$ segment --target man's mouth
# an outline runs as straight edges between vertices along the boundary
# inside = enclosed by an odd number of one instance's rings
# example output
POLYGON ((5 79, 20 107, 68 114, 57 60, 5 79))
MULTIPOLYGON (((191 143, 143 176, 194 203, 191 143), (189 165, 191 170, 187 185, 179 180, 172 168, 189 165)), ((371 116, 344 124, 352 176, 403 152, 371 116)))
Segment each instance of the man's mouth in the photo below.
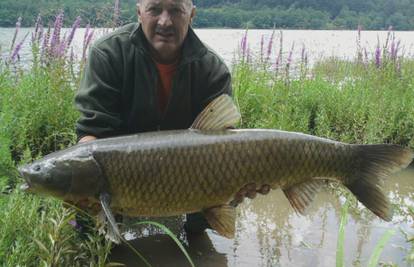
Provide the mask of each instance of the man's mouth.
POLYGON ((161 37, 164 38, 169 39, 173 37, 174 35, 174 33, 172 32, 165 32, 157 31, 156 34, 161 37))

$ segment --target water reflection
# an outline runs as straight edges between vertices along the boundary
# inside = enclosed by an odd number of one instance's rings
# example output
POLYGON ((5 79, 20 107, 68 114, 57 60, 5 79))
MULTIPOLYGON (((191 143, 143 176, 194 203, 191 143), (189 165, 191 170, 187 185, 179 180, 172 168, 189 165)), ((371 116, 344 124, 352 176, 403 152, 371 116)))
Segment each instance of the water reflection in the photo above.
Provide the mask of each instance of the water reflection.
MULTIPOLYGON (((195 239, 188 238, 182 230, 182 218, 177 218, 166 222, 167 226, 173 229, 187 247, 192 258, 197 266, 335 266, 338 229, 340 220, 340 213, 342 200, 333 194, 325 188, 316 198, 307 211, 307 216, 296 215, 281 190, 275 190, 265 197, 259 196, 253 201, 245 201, 238 209, 237 230, 235 239, 231 240, 221 237, 211 231, 195 239)), ((362 206, 361 210, 350 210, 347 224, 345 228, 345 266, 366 266, 374 248, 384 233, 389 229, 396 229, 396 233, 385 246, 380 258, 382 262, 391 262, 400 266, 407 266, 404 258, 410 245, 406 240, 402 230, 413 234, 413 223, 409 213, 401 216, 394 216, 393 222, 384 222, 373 215, 362 206)), ((157 230, 145 227, 137 231, 139 238, 131 242, 155 266, 188 266, 186 258, 169 237, 162 234, 157 230)), ((413 202, 414 182, 414 168, 400 173, 385 182, 385 188, 394 203, 400 203, 402 211, 405 205, 413 202)), ((124 247, 118 247, 113 250, 112 260, 130 264, 126 266, 136 266, 139 259, 124 247)))
MULTIPOLYGON (((130 244, 148 260, 152 266, 190 266, 189 262, 173 240, 169 236, 162 234, 156 234, 140 238, 130 241, 130 244)), ((209 267, 228 267, 226 255, 222 253, 218 253, 214 247, 212 242, 207 233, 204 233, 199 235, 185 236, 186 249, 196 266, 209 267)), ((134 267, 143 265, 142 261, 125 245, 121 245, 114 248, 111 253, 110 261, 113 262, 121 263, 128 267, 134 267)))

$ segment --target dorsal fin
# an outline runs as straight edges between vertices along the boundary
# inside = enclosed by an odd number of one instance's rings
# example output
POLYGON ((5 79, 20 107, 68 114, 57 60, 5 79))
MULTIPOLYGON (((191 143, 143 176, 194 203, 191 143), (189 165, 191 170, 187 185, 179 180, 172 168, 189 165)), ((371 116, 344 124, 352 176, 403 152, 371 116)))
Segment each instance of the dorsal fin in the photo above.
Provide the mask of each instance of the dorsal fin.
POLYGON ((234 103, 230 96, 226 94, 223 94, 211 101, 207 106, 197 117, 190 128, 190 129, 209 130, 218 130, 230 128, 234 127, 240 120, 241 116, 234 103))

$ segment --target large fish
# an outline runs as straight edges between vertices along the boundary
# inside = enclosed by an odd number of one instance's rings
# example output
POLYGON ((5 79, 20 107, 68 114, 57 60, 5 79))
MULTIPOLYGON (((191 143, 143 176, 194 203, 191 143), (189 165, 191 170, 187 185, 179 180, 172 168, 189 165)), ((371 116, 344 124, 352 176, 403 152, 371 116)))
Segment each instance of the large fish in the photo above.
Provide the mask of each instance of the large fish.
POLYGON ((103 139, 79 144, 62 151, 52 153, 37 161, 18 169, 27 182, 23 187, 32 192, 48 194, 73 203, 86 199, 92 203, 100 203, 105 214, 109 220, 114 235, 120 236, 111 212, 132 216, 169 216, 202 211, 212 228, 222 235, 230 238, 234 236, 235 228, 235 208, 229 204, 239 190, 248 184, 254 183, 259 187, 266 184, 274 188, 281 188, 296 211, 302 214, 326 179, 338 180, 345 186, 369 209, 384 220, 391 220, 392 214, 389 202, 381 190, 381 181, 392 173, 406 167, 413 160, 413 154, 409 149, 394 145, 352 145, 304 134, 274 130, 252 129, 228 129, 236 124, 240 116, 230 97, 226 95, 222 95, 211 102, 197 118, 190 129, 147 133, 103 139))

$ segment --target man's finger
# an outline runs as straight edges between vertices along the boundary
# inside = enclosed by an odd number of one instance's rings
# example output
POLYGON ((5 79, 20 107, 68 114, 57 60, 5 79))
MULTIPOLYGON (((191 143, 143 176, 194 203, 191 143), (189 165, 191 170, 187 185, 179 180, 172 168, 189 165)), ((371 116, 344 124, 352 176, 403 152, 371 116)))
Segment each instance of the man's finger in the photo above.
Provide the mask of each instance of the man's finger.
POLYGON ((252 199, 256 197, 257 193, 255 190, 251 190, 253 191, 248 191, 246 195, 248 198, 252 199))
POLYGON ((245 187, 246 191, 247 189, 247 194, 251 191, 256 191, 256 184, 254 183, 249 183, 251 184, 247 184, 245 187))
POLYGON ((269 193, 271 188, 270 189, 270 185, 264 185, 258 190, 257 191, 257 192, 264 195, 269 193))

